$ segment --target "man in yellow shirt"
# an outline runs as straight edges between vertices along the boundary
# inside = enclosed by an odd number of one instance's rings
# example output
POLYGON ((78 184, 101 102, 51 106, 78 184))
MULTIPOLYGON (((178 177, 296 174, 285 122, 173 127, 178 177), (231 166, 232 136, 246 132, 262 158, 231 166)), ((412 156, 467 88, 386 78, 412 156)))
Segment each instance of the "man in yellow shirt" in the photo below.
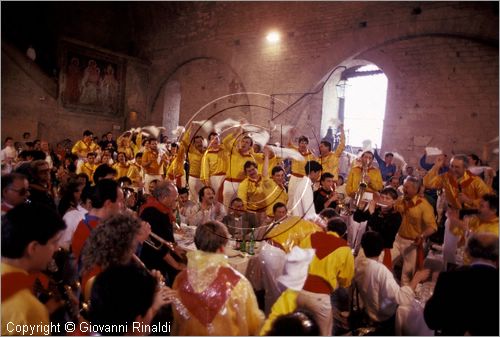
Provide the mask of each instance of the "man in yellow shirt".
POLYGON ((127 177, 129 177, 132 181, 132 185, 134 189, 134 190, 139 191, 143 189, 144 185, 144 170, 141 164, 142 162, 142 158, 143 154, 144 153, 140 152, 135 155, 135 161, 131 162, 127 173, 127 177))
MULTIPOLYGON (((479 177, 475 176, 467 170, 469 162, 468 156, 462 154, 458 154, 453 156, 450 162, 449 170, 445 173, 439 175, 439 170, 444 164, 445 160, 444 156, 438 156, 433 167, 428 172, 423 179, 424 187, 431 189, 444 189, 445 194, 449 209, 463 210, 478 209, 483 195, 491 192, 491 188, 485 184, 483 180, 479 177)), ((456 261, 456 251, 459 238, 450 231, 450 221, 445 221, 445 230, 443 246, 443 257, 445 268, 450 263, 454 264, 456 261)))
POLYGON ((144 181, 146 193, 150 193, 149 188, 149 183, 156 179, 162 181, 163 179, 162 173, 163 171, 162 169, 163 165, 168 165, 167 159, 165 154, 160 154, 158 147, 158 142, 156 138, 149 138, 149 144, 150 142, 149 148, 146 148, 143 154, 142 161, 142 165, 144 169, 145 175, 144 181))
POLYGON ((365 151, 362 155, 359 162, 353 165, 349 173, 346 184, 346 192, 349 197, 352 198, 354 197, 361 181, 364 180, 367 184, 366 192, 377 192, 383 189, 383 183, 381 174, 380 170, 372 165, 374 158, 372 151, 365 151))
POLYGON ((171 143, 171 152, 170 161, 168 165, 166 174, 167 178, 175 184, 177 188, 181 188, 186 186, 186 173, 184 169, 184 164, 186 157, 185 150, 186 150, 184 146, 179 146, 175 143, 171 143))
POLYGON ((87 175, 91 184, 94 184, 93 177, 95 171, 98 166, 95 162, 96 157, 96 153, 90 151, 87 155, 87 161, 80 166, 77 170, 77 174, 83 173, 87 175))
MULTIPOLYGON (((351 168, 346 183, 345 191, 353 204, 354 198, 360 187, 360 183, 364 181, 366 183, 365 196, 369 193, 373 194, 383 189, 382 175, 379 169, 373 166, 374 154, 369 150, 363 152, 360 159, 356 161, 351 168)), ((351 215, 349 220, 350 226, 348 237, 349 242, 355 251, 355 255, 359 251, 361 238, 365 231, 366 227, 366 221, 359 223, 353 220, 353 215, 351 215)))
MULTIPOLYGON (((49 313, 46 307, 32 293, 37 274, 46 269, 52 260, 54 252, 59 248, 57 244, 66 226, 62 219, 52 210, 40 204, 32 203, 30 204, 22 204, 12 209, 2 220, 2 231, 1 242, 2 246, 1 281, 2 309, 1 307, 2 335, 16 335, 20 334, 14 327, 22 325, 31 325, 43 329, 49 324, 49 313)), ((38 330, 33 334, 38 335, 46 334, 44 330, 38 330)))
POLYGON ((423 244, 427 238, 437 230, 437 226, 433 209, 425 197, 419 195, 419 190, 421 186, 421 182, 416 178, 411 176, 406 178, 403 186, 404 194, 403 198, 396 201, 393 208, 402 215, 402 221, 391 252, 393 266, 396 260, 403 259, 403 263, 401 281, 401 286, 409 285, 412 278, 416 270, 423 261, 423 244))
POLYGON ((347 226, 343 220, 339 218, 333 218, 327 222, 327 232, 317 232, 312 234, 300 243, 300 248, 306 249, 309 248, 315 249, 315 254, 309 266, 308 275, 304 285, 297 298, 297 306, 311 311, 320 328, 321 335, 328 336, 332 335, 333 325, 333 311, 330 296, 338 287, 349 287, 354 276, 354 257, 351 249, 344 237, 346 236, 347 226))
POLYGON ((269 185, 270 179, 258 174, 258 167, 256 163, 252 161, 247 161, 244 165, 244 169, 247 176, 241 183, 238 188, 238 196, 243 202, 246 210, 256 214, 258 219, 258 223, 261 224, 265 219, 265 213, 267 206, 267 201, 265 184, 269 185))
POLYGON ((288 201, 288 196, 287 191, 284 185, 285 181, 285 172, 282 166, 273 166, 271 173, 271 179, 267 179, 268 176, 270 156, 269 150, 266 146, 264 149, 264 160, 263 171, 262 175, 264 178, 264 190, 266 197, 266 206, 267 204, 266 213, 267 217, 266 221, 267 223, 271 222, 274 217, 274 205, 278 203, 282 203, 286 205, 288 201))
POLYGON ((200 179, 202 158, 205 151, 203 145, 204 137, 195 134, 192 140, 190 140, 191 134, 191 127, 189 127, 182 137, 180 147, 184 147, 187 158, 186 159, 189 164, 189 172, 188 182, 191 200, 196 200, 199 191, 204 185, 200 179))
POLYGON ((117 172, 117 179, 121 178, 122 177, 126 177, 129 170, 130 165, 127 161, 126 153, 122 152, 118 152, 117 157, 117 162, 112 166, 117 172))
POLYGON ((209 136, 209 145, 202 158, 201 163, 201 172, 200 179, 205 186, 209 186, 213 188, 217 195, 219 194, 219 190, 222 186, 226 172, 226 153, 220 144, 219 135, 213 131, 209 136))
POLYGON ((467 216, 462 221, 459 217, 459 213, 457 210, 449 209, 447 213, 447 216, 450 221, 451 232, 459 238, 459 245, 464 245, 468 232, 473 233, 491 233, 498 236, 499 231, 498 204, 498 197, 494 194, 485 194, 481 199, 477 215, 467 216))
POLYGON ((332 144, 325 140, 321 140, 319 147, 320 155, 318 159, 323 168, 323 173, 328 172, 334 176, 334 180, 337 181, 339 172, 339 159, 345 147, 345 136, 344 131, 342 123, 339 127, 341 132, 340 138, 340 142, 334 152, 332 152, 332 144))
POLYGON ((83 138, 75 143, 71 149, 71 153, 78 156, 77 171, 81 165, 85 162, 87 158, 87 154, 90 152, 94 152, 98 155, 100 154, 101 150, 98 144, 93 141, 93 133, 89 130, 85 130, 83 133, 83 138))
MULTIPOLYGON (((291 159, 291 174, 290 179, 288 185, 288 195, 290 200, 293 199, 296 189, 298 182, 306 175, 305 170, 305 164, 310 161, 317 161, 316 156, 308 149, 309 139, 305 136, 300 136, 298 140, 298 147, 293 145, 291 139, 290 139, 288 144, 289 148, 295 149, 303 156, 303 160, 291 159)), ((295 128, 291 130, 291 137, 296 133, 295 128)), ((291 205, 288 205, 290 209, 291 205)))
POLYGON ((252 149, 253 143, 252 138, 246 135, 243 135, 243 129, 240 127, 239 131, 235 132, 234 134, 230 134, 224 138, 223 143, 224 148, 228 157, 226 176, 223 186, 223 202, 226 207, 229 207, 231 201, 237 196, 239 184, 245 179, 245 175, 244 164, 248 161, 257 162, 256 157, 260 157, 256 154, 254 154, 252 149))
POLYGON ((83 138, 75 143, 73 147, 72 148, 71 153, 77 155, 80 160, 85 160, 89 152, 96 152, 100 151, 100 148, 98 144, 93 141, 93 133, 89 130, 85 130, 83 133, 83 138))

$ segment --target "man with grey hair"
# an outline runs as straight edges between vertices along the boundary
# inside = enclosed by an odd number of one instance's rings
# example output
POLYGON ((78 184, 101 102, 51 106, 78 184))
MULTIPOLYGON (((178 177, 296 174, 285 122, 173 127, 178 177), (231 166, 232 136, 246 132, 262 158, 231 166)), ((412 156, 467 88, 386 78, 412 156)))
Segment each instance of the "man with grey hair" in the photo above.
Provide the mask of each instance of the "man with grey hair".
MULTIPOLYGON (((177 188, 172 182, 166 181, 160 181, 152 191, 152 195, 149 196, 144 204, 139 211, 139 216, 151 225, 151 231, 166 241, 175 244, 173 224, 176 220, 173 211, 175 208, 178 195, 177 188)), ((148 245, 143 245, 141 252, 141 259, 150 270, 155 269, 160 271, 168 276, 167 283, 170 287, 178 271, 185 269, 185 266, 177 256, 183 252, 177 252, 163 245, 158 250, 148 245)))
MULTIPOLYGON (((458 210, 463 214, 472 210, 477 210, 481 201, 482 196, 491 192, 491 188, 487 186, 481 178, 473 175, 467 170, 469 162, 467 155, 462 154, 452 156, 449 169, 446 173, 439 174, 439 170, 444 164, 445 159, 444 156, 437 157, 434 165, 425 176, 423 181, 426 188, 435 189, 444 189, 448 208, 452 210, 458 210)), ((450 220, 445 221, 445 230, 443 248, 443 261, 446 268, 449 263, 456 264, 456 251, 459 238, 459 234, 450 229, 450 220)))
POLYGON ((499 287, 498 254, 499 244, 497 235, 490 233, 475 233, 467 241, 466 253, 472 261, 470 265, 460 267, 452 271, 442 272, 439 276, 432 296, 426 303, 424 311, 424 319, 429 328, 439 331, 441 335, 466 335, 499 336, 499 287))
POLYGON ((433 208, 426 198, 419 194, 421 183, 419 179, 415 177, 407 177, 403 185, 404 194, 402 199, 398 199, 394 205, 394 209, 400 213, 402 217, 402 221, 391 252, 393 266, 396 260, 403 259, 403 263, 401 281, 402 286, 409 285, 412 278, 416 270, 423 268, 423 244, 427 238, 437 230, 437 225, 435 220, 433 208))

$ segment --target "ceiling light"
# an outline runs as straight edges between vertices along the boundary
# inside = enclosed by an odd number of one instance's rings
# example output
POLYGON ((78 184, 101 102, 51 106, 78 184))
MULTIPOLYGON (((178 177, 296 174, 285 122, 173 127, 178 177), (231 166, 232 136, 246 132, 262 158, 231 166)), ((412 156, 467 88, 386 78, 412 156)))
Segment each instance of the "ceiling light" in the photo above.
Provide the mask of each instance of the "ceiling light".
POLYGON ((280 41, 280 34, 277 32, 274 31, 269 33, 268 34, 266 37, 267 41, 271 43, 276 43, 280 41))

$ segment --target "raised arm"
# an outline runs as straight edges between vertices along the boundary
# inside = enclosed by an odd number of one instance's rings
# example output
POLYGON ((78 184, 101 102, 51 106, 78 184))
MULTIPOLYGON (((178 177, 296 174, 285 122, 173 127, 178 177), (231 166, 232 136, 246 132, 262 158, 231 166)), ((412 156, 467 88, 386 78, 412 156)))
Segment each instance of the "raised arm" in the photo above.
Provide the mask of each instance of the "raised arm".
MULTIPOLYGON (((441 189, 443 186, 443 177, 439 175, 439 169, 443 166, 444 162, 444 157, 445 156, 442 155, 438 156, 435 163, 423 178, 423 183, 426 188, 433 189, 441 189)), ((423 159, 426 156, 424 155, 423 159)))
POLYGON ((336 157, 340 157, 345 148, 345 143, 346 139, 345 138, 345 134, 343 124, 340 124, 340 132, 341 130, 340 138, 340 142, 337 147, 334 153, 336 157))

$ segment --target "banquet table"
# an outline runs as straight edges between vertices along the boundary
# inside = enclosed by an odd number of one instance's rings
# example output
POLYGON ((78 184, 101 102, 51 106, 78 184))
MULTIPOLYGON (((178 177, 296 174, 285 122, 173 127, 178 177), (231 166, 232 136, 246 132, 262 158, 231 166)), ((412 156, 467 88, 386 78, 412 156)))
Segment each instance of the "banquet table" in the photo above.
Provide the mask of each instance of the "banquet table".
MULTIPOLYGON (((258 278, 258 269, 256 256, 259 254, 261 246, 261 242, 255 242, 255 254, 251 255, 245 252, 241 252, 240 250, 236 250, 236 243, 234 240, 230 239, 225 249, 225 253, 228 258, 228 261, 231 266, 243 275, 247 275, 247 271, 253 278, 258 278)), ((188 251, 197 249, 194 243, 194 234, 197 227, 193 226, 181 225, 181 231, 175 232, 174 235, 176 242, 180 247, 188 251)))

